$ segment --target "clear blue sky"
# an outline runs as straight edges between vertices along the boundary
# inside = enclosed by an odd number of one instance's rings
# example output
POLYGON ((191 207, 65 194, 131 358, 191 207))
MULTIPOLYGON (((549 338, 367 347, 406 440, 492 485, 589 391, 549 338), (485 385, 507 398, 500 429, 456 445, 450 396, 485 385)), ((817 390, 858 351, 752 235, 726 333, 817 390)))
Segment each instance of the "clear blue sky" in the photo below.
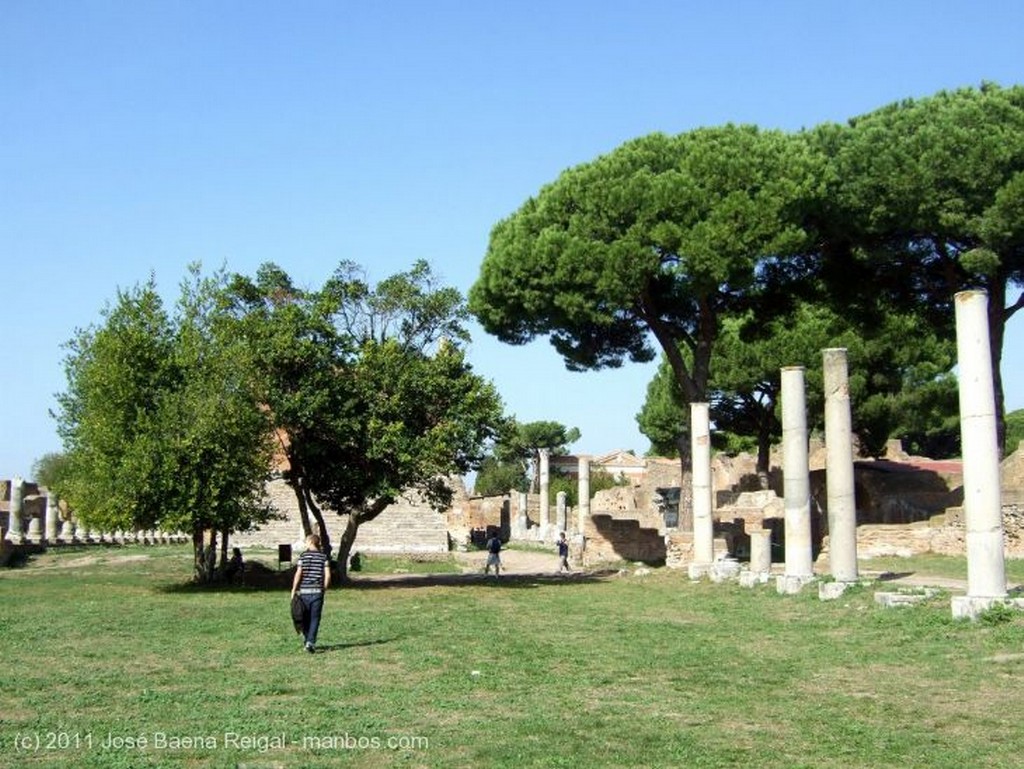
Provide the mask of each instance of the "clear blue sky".
MULTIPOLYGON (((427 258, 447 282, 465 292, 475 279, 491 227, 565 168, 591 159, 638 135, 735 122, 794 130, 861 114, 896 100, 991 80, 1004 85, 1024 82, 1024 3, 919 1, 693 2, 516 1, 264 2, 258 0, 173 2, 2 0, 0 24, 0 477, 29 476, 33 461, 60 446, 49 412, 64 385, 61 344, 79 327, 98 321, 104 302, 153 274, 165 295, 173 299, 189 261, 251 274, 261 262, 276 261, 301 283, 318 287, 342 258, 357 261, 377 280, 427 258)), ((570 374, 545 340, 520 349, 502 345, 477 328, 469 356, 478 371, 495 381, 510 411, 523 421, 553 419, 582 430, 577 452, 648 448, 634 421, 654 369, 635 365, 608 372, 570 374)), ((1024 408, 1023 319, 1011 321, 1004 362, 1008 408, 1024 408)))

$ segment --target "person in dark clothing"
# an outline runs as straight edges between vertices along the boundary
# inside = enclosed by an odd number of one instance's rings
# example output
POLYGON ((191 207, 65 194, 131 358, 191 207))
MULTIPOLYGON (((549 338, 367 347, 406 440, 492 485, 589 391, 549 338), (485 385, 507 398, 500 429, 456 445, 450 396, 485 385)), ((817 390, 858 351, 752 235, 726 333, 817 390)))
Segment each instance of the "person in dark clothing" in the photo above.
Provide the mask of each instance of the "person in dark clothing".
POLYGON ((484 571, 485 574, 489 574, 490 566, 494 567, 496 576, 500 575, 500 553, 502 545, 499 534, 495 532, 485 545, 488 553, 484 571))
POLYGON ((303 626, 304 648, 309 653, 314 653, 322 612, 325 592, 330 583, 330 565, 327 556, 321 552, 320 537, 312 533, 306 540, 307 548, 299 557, 291 593, 292 599, 297 595, 304 605, 303 626))
POLYGON ((569 550, 569 544, 566 539, 564 532, 560 532, 560 536, 557 545, 559 557, 559 572, 563 571, 568 572, 570 571, 568 560, 569 550))
POLYGON ((240 579, 244 574, 244 563, 242 553, 239 547, 234 547, 231 558, 226 566, 224 574, 227 581, 232 582, 237 578, 240 579))

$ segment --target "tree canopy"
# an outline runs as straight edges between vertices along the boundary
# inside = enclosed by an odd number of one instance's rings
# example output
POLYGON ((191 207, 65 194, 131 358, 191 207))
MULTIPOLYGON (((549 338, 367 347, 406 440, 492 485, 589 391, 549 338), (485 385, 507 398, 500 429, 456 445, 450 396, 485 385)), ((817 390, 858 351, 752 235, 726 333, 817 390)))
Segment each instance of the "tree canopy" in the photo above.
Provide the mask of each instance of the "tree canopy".
POLYGON ((230 333, 230 321, 217 301, 224 277, 202 278, 196 265, 182 284, 180 300, 173 316, 166 313, 154 282, 118 293, 115 303, 103 312, 104 323, 80 331, 69 343, 65 366, 69 388, 59 396, 58 429, 64 443, 67 463, 60 477, 60 491, 85 524, 106 530, 158 528, 191 532, 194 546, 196 579, 207 580, 213 577, 204 548, 203 533, 241 530, 267 520, 271 514, 262 496, 270 461, 269 423, 256 398, 254 371, 245 343, 230 333))
MULTIPOLYGON (((647 361, 656 355, 652 340, 661 348, 687 403, 705 400, 714 343, 723 319, 748 310, 753 290, 773 257, 807 247, 799 213, 814 184, 813 156, 806 142, 780 132, 731 125, 672 136, 654 134, 631 141, 607 155, 568 170, 493 229, 479 277, 470 290, 469 307, 487 331, 510 343, 523 343, 545 333, 571 369, 619 366, 626 360, 647 361)), ((689 511, 683 504, 683 527, 689 526, 689 511)))
POLYGON ((450 502, 452 491, 445 477, 475 469, 503 422, 502 405, 494 386, 471 371, 461 345, 466 340, 464 300, 455 289, 440 287, 426 262, 417 262, 411 270, 370 285, 357 265, 344 261, 319 291, 299 290, 279 267, 267 264, 259 270, 255 280, 236 275, 232 287, 235 313, 261 367, 262 397, 277 430, 289 467, 285 477, 295 492, 308 529, 310 511, 330 548, 321 507, 346 516, 346 525, 338 547, 338 563, 343 571, 359 526, 377 516, 404 492, 417 491, 438 508, 450 502))
POLYGON ((1024 127, 1024 87, 1002 88, 991 83, 981 87, 940 92, 930 97, 893 103, 841 125, 822 125, 811 134, 812 143, 827 159, 829 169, 821 209, 813 222, 821 242, 821 274, 833 302, 869 323, 880 302, 912 311, 936 331, 952 333, 954 293, 969 288, 984 288, 989 295, 989 325, 1001 447, 1004 441, 1001 354, 1006 323, 1024 304, 1024 298, 1009 301, 1010 289, 1024 285, 1024 127))
POLYGON ((652 337, 665 353, 687 400, 699 400, 705 396, 712 346, 721 318, 746 307, 746 292, 755 284, 759 264, 766 254, 787 253, 803 245, 805 236, 795 212, 814 179, 807 145, 786 134, 733 125, 670 136, 655 134, 630 141, 608 155, 568 170, 493 229, 480 274, 469 293, 469 306, 487 331, 515 345, 546 333, 570 369, 620 366, 625 360, 646 361, 655 357, 652 337), (691 351, 690 364, 680 355, 680 345, 691 351))
MULTIPOLYGON (((993 366, 999 372, 1004 324, 1024 303, 1007 301, 1007 287, 1021 286, 1024 273, 1024 88, 985 85, 887 106, 842 125, 827 124, 793 134, 735 125, 698 129, 675 136, 655 134, 630 141, 604 156, 567 170, 494 228, 477 280, 469 292, 470 308, 488 332, 516 345, 546 334, 569 368, 588 369, 653 359, 659 346, 672 377, 660 371, 657 386, 675 388, 682 403, 717 400, 720 425, 764 435, 771 428, 771 379, 764 378, 768 357, 758 364, 750 356, 796 354, 762 337, 759 351, 748 349, 754 337, 735 333, 752 325, 784 332, 801 304, 828 308, 845 323, 836 333, 852 333, 851 359, 872 369, 850 373, 866 379, 856 417, 867 445, 882 445, 888 429, 926 445, 950 447, 949 352, 941 339, 952 336, 954 292, 977 285, 989 291, 993 366), (927 328, 927 345, 913 331, 927 328)), ((667 421, 686 416, 660 396, 642 418, 660 432, 654 443, 685 439, 685 424, 673 432, 667 421)), ((997 408, 1002 413, 1002 382, 997 372, 997 408)), ((775 371, 796 361, 779 358, 769 366, 775 371)), ((818 341, 824 346, 844 346, 832 339, 818 341)))
POLYGON ((477 475, 475 485, 475 492, 482 495, 493 495, 504 494, 511 490, 526 491, 530 488, 529 465, 534 460, 535 469, 539 449, 546 449, 557 455, 567 455, 569 445, 579 439, 581 433, 576 427, 570 428, 558 422, 546 420, 522 423, 511 418, 506 421, 495 440, 491 455, 485 458, 477 475))

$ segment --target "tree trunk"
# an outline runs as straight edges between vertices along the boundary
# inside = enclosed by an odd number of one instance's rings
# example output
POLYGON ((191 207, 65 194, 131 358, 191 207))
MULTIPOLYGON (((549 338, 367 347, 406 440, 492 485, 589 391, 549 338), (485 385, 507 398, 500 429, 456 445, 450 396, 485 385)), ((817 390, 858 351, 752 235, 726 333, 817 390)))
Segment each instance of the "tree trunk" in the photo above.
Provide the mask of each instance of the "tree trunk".
POLYGON ((373 520, 385 509, 395 501, 389 497, 385 497, 376 500, 368 506, 363 506, 356 510, 350 510, 347 515, 348 519, 338 546, 337 567, 341 582, 349 582, 348 571, 349 558, 357 535, 359 526, 363 523, 373 520))
POLYGON ((194 556, 194 581, 203 584, 209 583, 212 579, 212 575, 208 566, 209 562, 209 549, 216 547, 212 540, 208 548, 204 542, 204 530, 198 526, 193 529, 192 536, 194 556))
POLYGON ((321 511, 314 501, 313 497, 306 484, 302 483, 302 488, 305 498, 305 502, 308 508, 312 513, 317 525, 318 533, 321 540, 321 547, 323 552, 329 555, 331 551, 331 542, 329 533, 321 511))
POLYGON ((678 438, 678 444, 681 467, 681 478, 679 502, 679 527, 682 532, 693 533, 693 500, 692 477, 692 455, 690 443, 689 421, 685 420, 685 433, 678 438))
POLYGON ((758 485, 761 490, 766 490, 770 488, 770 462, 771 434, 770 429, 767 424, 762 423, 759 430, 758 437, 758 450, 756 464, 756 471, 758 478, 758 485))
POLYGON ((1005 402, 1001 369, 1001 362, 1005 331, 1006 281, 1001 275, 990 282, 988 307, 987 311, 989 326, 991 363, 992 367, 995 415, 997 436, 997 446, 1000 459, 1005 456, 1006 448, 1005 402))
POLYGON ((357 535, 360 522, 357 511, 349 513, 347 522, 338 545, 337 568, 341 583, 345 583, 349 581, 348 570, 349 557, 357 535))
POLYGON ((230 530, 226 528, 221 532, 220 555, 220 563, 221 571, 223 571, 228 562, 228 557, 227 553, 229 540, 230 530))
POLYGON ((288 485, 292 488, 297 500, 304 537, 308 537, 312 532, 312 528, 306 503, 306 498, 303 491, 301 478, 293 472, 291 472, 287 481, 288 485))

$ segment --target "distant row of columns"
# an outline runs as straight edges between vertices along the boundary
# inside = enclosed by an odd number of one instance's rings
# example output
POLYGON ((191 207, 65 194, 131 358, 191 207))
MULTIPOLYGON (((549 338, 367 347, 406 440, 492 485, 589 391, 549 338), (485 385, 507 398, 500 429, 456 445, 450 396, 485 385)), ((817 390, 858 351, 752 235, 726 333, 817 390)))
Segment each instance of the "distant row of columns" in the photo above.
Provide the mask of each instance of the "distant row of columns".
POLYGON ((7 530, 2 533, 2 537, 13 544, 74 544, 107 543, 111 544, 132 543, 158 544, 188 541, 188 536, 180 532, 171 533, 158 530, 147 530, 103 532, 89 528, 77 520, 61 520, 59 512, 59 499, 51 493, 46 495, 43 518, 33 516, 29 522, 26 530, 24 518, 24 480, 18 476, 11 480, 10 506, 7 530))
MULTIPOLYGON (((856 510, 855 506, 851 422, 846 351, 840 347, 823 350, 826 407, 825 412, 830 549, 830 571, 837 582, 848 583, 857 580, 856 510)), ((778 592, 797 593, 804 585, 814 579, 806 406, 805 370, 802 366, 781 368, 781 387, 784 499, 785 567, 777 582, 778 592)), ((691 432, 693 515, 694 520, 692 577, 702 576, 714 561, 709 408, 707 403, 692 403, 691 408, 691 432)), ((771 568, 770 530, 750 531, 751 543, 750 571, 766 578, 771 568)))
MULTIPOLYGON (((585 530, 586 522, 590 516, 590 456, 578 456, 578 493, 577 518, 575 522, 569 520, 569 509, 565 492, 559 492, 556 496, 555 518, 553 522, 550 507, 550 449, 540 449, 538 466, 539 486, 539 520, 538 536, 543 541, 555 540, 560 532, 570 533, 572 523, 575 523, 576 536, 582 536, 585 530)), ((518 496, 518 511, 516 523, 517 530, 523 533, 527 531, 529 524, 527 512, 528 502, 528 494, 520 492, 518 496)))

